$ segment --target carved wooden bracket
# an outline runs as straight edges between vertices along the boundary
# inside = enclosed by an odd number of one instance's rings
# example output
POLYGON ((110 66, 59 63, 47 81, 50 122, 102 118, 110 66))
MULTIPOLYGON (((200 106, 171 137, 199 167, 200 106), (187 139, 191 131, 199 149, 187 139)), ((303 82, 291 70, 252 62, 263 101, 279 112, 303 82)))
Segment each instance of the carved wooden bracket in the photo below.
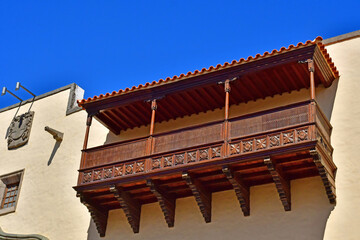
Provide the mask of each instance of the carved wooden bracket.
POLYGON ((325 167, 322 161, 321 155, 316 151, 318 150, 312 149, 314 150, 310 150, 310 154, 313 158, 315 164, 319 172, 319 174, 322 180, 330 203, 332 204, 336 204, 336 203, 335 182, 333 177, 331 176, 325 167))
POLYGON ((94 203, 89 199, 82 194, 78 193, 77 196, 78 197, 80 198, 81 203, 85 205, 88 209, 95 224, 100 237, 104 237, 106 232, 107 223, 108 215, 108 210, 102 208, 94 203))
POLYGON ((115 198, 119 201, 120 205, 123 210, 134 233, 138 233, 139 231, 140 217, 141 209, 141 205, 134 199, 130 196, 130 194, 124 191, 120 188, 115 186, 115 185, 110 186, 110 191, 114 194, 115 198))
POLYGON ((284 175, 281 169, 276 166, 270 158, 266 158, 265 157, 264 162, 268 169, 274 181, 282 203, 286 212, 291 210, 291 197, 290 186, 290 182, 284 175))
POLYGON ((223 172, 229 181, 232 185, 234 189, 244 215, 245 216, 249 216, 250 214, 250 198, 249 200, 250 194, 249 187, 245 185, 241 179, 237 176, 234 175, 233 171, 226 166, 225 165, 222 169, 223 172))
POLYGON ((175 198, 172 197, 160 190, 157 185, 153 180, 149 179, 147 179, 147 186, 149 186, 151 191, 156 197, 157 198, 160 205, 160 207, 164 215, 166 222, 168 225, 168 227, 172 227, 174 226, 175 212, 175 208, 176 202, 175 198))
POLYGON ((194 196, 206 223, 212 222, 211 221, 211 205, 212 197, 211 192, 205 189, 203 185, 196 179, 192 178, 188 173, 184 173, 183 172, 182 177, 184 179, 191 190, 194 196))

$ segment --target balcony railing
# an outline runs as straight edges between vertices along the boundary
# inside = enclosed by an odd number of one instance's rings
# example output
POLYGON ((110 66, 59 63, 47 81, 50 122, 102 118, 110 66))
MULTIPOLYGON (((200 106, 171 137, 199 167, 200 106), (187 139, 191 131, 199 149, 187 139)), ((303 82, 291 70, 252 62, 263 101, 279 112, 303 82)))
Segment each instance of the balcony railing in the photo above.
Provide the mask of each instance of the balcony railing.
POLYGON ((203 166, 217 162, 225 162, 230 163, 240 158, 249 158, 256 155, 268 155, 277 154, 285 150, 289 150, 318 145, 330 160, 333 150, 330 144, 331 125, 315 102, 311 101, 299 103, 230 119, 228 122, 219 121, 159 134, 154 136, 100 146, 83 150, 82 161, 79 178, 78 186, 92 184, 116 179, 120 181, 130 179, 135 176, 153 174, 157 174, 203 166))

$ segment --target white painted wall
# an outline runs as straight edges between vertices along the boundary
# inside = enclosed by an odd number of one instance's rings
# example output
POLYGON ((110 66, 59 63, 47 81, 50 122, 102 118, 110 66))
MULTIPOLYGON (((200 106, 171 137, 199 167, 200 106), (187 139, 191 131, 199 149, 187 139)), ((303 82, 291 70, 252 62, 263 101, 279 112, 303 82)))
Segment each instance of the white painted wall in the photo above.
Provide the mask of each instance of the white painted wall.
MULTIPOLYGON (((71 187, 76 185, 78 175, 77 170, 80 164, 81 150, 85 133, 86 113, 82 111, 66 116, 66 110, 70 89, 63 91, 34 102, 31 110, 35 112, 29 142, 22 147, 12 150, 7 149, 6 131, 17 110, 17 108, 0 113, 0 175, 20 170, 25 169, 16 211, 0 217, 0 226, 6 233, 27 234, 32 233, 41 234, 53 240, 78 239, 86 239, 90 215, 85 208, 75 196, 76 192, 71 187), (45 125, 64 133, 64 138, 56 152, 50 164, 48 163, 56 142, 50 134, 44 130, 45 125)), ((91 131, 92 137, 90 145, 100 145, 104 143, 107 130, 94 120, 91 131)), ((26 104, 20 108, 18 114, 26 112, 31 104, 26 104)))

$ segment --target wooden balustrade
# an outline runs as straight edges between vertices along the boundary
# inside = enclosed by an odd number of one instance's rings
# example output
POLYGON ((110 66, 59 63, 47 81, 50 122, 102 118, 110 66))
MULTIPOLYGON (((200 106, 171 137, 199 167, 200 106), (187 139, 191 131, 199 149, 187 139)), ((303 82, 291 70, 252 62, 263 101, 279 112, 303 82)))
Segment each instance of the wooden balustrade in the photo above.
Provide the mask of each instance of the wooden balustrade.
POLYGON ((313 100, 299 103, 230 119, 226 122, 221 121, 209 123, 160 134, 155 134, 149 137, 101 146, 84 150, 78 185, 80 185, 113 179, 154 172, 165 171, 169 169, 201 164, 210 161, 228 159, 263 151, 268 152, 280 148, 313 141, 319 141, 330 157, 332 153, 332 148, 330 144, 331 126, 325 116, 313 100), (226 129, 223 124, 229 124, 226 129), (227 135, 229 141, 224 141, 227 135), (227 134, 224 133, 227 128, 227 134))

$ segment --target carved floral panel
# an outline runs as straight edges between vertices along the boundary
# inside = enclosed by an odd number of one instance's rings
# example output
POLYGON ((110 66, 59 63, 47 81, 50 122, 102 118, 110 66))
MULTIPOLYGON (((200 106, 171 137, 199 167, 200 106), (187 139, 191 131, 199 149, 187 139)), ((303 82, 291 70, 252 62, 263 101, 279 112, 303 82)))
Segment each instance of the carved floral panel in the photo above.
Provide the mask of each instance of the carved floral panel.
POLYGON ((115 166, 114 171, 114 177, 118 177, 123 175, 123 165, 118 165, 120 166, 115 166))
POLYGON ((161 166, 161 158, 155 158, 157 159, 152 159, 152 169, 159 169, 161 166))
POLYGON ((112 177, 112 173, 113 169, 111 168, 105 168, 104 171, 104 179, 111 178, 112 177))
POLYGON ((209 157, 209 149, 203 149, 199 150, 199 155, 200 161, 203 160, 207 160, 209 157))
POLYGON ((230 155, 240 154, 240 143, 232 143, 234 144, 230 144, 230 155))
POLYGON ((182 154, 176 154, 175 157, 175 165, 184 164, 185 159, 185 155, 184 153, 182 154))
POLYGON ((196 160, 196 151, 191 151, 193 152, 188 152, 187 155, 187 162, 189 163, 197 161, 196 160))

